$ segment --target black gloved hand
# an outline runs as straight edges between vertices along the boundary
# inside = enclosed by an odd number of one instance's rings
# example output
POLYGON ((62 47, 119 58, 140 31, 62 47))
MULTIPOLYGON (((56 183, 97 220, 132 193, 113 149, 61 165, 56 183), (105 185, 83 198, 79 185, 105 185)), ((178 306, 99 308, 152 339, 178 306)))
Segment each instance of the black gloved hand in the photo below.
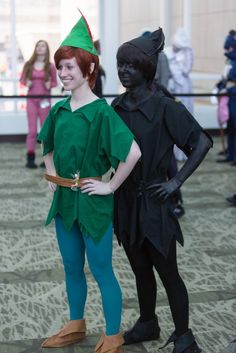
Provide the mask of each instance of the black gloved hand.
POLYGON ((201 162, 212 145, 212 139, 207 135, 202 130, 199 136, 198 142, 194 149, 192 149, 188 156, 188 158, 182 167, 175 176, 175 177, 166 182, 153 184, 147 187, 146 190, 154 190, 150 195, 151 198, 154 197, 161 201, 164 201, 175 192, 194 171, 198 166, 201 162))
POLYGON ((150 198, 154 197, 163 202, 174 193, 177 189, 181 187, 181 182, 175 177, 170 180, 162 183, 159 183, 153 184, 147 187, 146 190, 152 190, 154 191, 150 194, 150 198))

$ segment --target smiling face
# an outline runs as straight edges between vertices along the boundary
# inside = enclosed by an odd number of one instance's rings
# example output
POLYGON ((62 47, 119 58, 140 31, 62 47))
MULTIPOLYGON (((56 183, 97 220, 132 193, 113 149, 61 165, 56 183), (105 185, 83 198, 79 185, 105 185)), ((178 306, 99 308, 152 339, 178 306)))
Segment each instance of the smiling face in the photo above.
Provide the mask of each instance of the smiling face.
POLYGON ((57 68, 59 77, 63 85, 65 90, 72 91, 79 88, 85 84, 89 84, 86 77, 84 77, 76 60, 74 56, 73 58, 67 59, 61 59, 57 68))
POLYGON ((141 85, 145 80, 144 76, 142 71, 141 71, 132 64, 118 59, 117 64, 118 76, 123 86, 126 88, 132 89, 133 88, 141 85))

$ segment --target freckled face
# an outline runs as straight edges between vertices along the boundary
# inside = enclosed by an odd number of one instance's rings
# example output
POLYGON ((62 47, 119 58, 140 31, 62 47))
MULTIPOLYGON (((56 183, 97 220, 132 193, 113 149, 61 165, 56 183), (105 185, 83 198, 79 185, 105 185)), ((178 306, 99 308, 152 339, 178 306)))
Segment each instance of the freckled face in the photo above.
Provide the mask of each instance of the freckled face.
POLYGON ((57 70, 58 70, 58 75, 63 85, 65 90, 72 91, 78 88, 87 83, 88 84, 87 78, 85 77, 84 77, 76 60, 74 56, 73 58, 60 60, 57 70))
POLYGON ((118 60, 117 65, 118 75, 120 80, 122 84, 125 88, 133 88, 138 86, 143 83, 145 79, 143 73, 138 69, 131 63, 123 62, 125 61, 118 60))

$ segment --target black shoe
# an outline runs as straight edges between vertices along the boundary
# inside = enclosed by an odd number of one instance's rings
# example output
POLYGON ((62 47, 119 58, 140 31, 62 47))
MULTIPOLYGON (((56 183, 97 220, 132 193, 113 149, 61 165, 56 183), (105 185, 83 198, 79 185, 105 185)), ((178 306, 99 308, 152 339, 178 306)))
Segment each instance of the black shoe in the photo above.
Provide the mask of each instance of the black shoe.
POLYGON ((232 160, 226 159, 217 159, 216 162, 219 163, 228 163, 232 162, 232 160))
POLYGON ((35 153, 27 153, 27 162, 25 166, 28 168, 32 169, 36 169, 38 167, 35 163, 35 153))
POLYGON ((221 155, 226 155, 226 152, 224 151, 220 151, 216 154, 221 155))
POLYGON ((232 166, 236 166, 236 161, 234 161, 229 164, 232 166))
POLYGON ((226 202, 227 200, 232 206, 236 206, 236 194, 233 194, 235 195, 226 198, 226 202))
POLYGON ((201 353, 202 351, 197 344, 194 336, 191 329, 187 329, 189 330, 180 336, 177 336, 175 332, 173 332, 171 336, 170 336, 165 345, 160 348, 162 348, 166 347, 168 345, 173 342, 174 344, 174 349, 171 353, 201 353))
POLYGON ((201 353, 202 351, 198 346, 195 340, 195 338, 193 334, 191 329, 190 328, 187 332, 180 336, 176 338, 176 340, 174 343, 174 349, 172 353, 201 353))
POLYGON ((181 217, 185 214, 185 210, 184 207, 180 204, 179 204, 175 207, 174 212, 174 213, 178 219, 179 218, 181 217))
POLYGON ((40 168, 46 168, 45 163, 43 161, 40 165, 40 168))
POLYGON ((128 345, 143 342, 143 341, 158 340, 160 336, 160 328, 158 322, 157 316, 155 316, 154 319, 148 321, 142 322, 140 321, 140 317, 138 320, 132 328, 124 333, 123 338, 124 336, 124 345, 128 345))

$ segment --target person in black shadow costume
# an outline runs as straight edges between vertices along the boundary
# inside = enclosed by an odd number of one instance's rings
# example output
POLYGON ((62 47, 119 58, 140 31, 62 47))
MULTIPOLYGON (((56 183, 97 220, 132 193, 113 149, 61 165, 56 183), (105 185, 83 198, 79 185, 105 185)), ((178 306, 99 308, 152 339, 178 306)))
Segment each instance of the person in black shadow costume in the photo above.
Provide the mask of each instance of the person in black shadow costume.
MULTIPOLYGON (((162 90, 165 95, 170 98, 175 99, 174 95, 168 91, 168 84, 171 77, 171 73, 167 57, 163 51, 159 51, 158 60, 157 64, 156 71, 153 81, 153 86, 152 84, 154 90, 162 90)), ((179 218, 185 214, 185 210, 183 206, 183 199, 182 194, 179 188, 172 196, 173 200, 175 203, 174 214, 179 218)), ((177 174, 178 170, 177 160, 176 159, 173 150, 173 155, 167 171, 168 179, 173 178, 177 174)), ((146 31, 142 33, 142 36, 147 38, 152 35, 151 31, 146 30, 146 31)))
POLYGON ((124 248, 135 276, 140 310, 140 317, 132 328, 124 333, 125 344, 127 345, 144 341, 159 339, 160 329, 155 311, 157 290, 154 269, 158 272, 167 294, 175 328, 167 343, 174 342, 174 348, 173 353, 200 353, 201 351, 189 326, 189 303, 187 290, 178 270, 176 255, 176 240, 183 246, 183 236, 177 218, 173 212, 174 204, 171 196, 195 170, 199 165, 212 145, 212 140, 202 129, 197 122, 183 104, 165 96, 161 90, 152 90, 152 82, 155 74, 158 56, 164 45, 164 37, 162 29, 157 29, 149 38, 139 37, 129 41, 120 46, 117 53, 117 65, 119 78, 122 84, 126 88, 126 92, 115 99, 111 104, 133 133, 143 155, 130 175, 115 193, 114 226, 115 234, 124 248), (168 180, 167 172, 173 153, 174 143, 183 150, 188 157, 182 167, 172 179, 168 180))

